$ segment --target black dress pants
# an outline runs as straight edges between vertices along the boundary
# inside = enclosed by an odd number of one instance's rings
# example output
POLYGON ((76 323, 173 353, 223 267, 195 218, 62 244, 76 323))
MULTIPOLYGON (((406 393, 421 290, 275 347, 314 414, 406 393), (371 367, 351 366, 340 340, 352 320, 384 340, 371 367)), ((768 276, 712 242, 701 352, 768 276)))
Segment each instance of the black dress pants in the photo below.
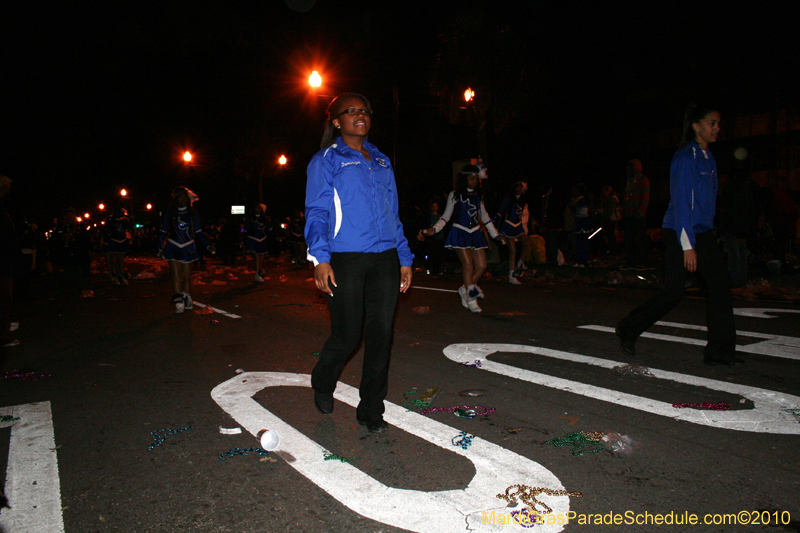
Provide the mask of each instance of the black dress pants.
POLYGON ((379 253, 333 253, 330 261, 338 287, 332 287, 333 296, 328 296, 331 319, 331 335, 324 345, 319 359, 312 372, 312 387, 320 393, 333 393, 343 367, 347 360, 360 343, 363 330, 365 347, 360 389, 360 402, 357 408, 357 419, 367 421, 381 416, 385 410, 383 402, 388 390, 388 374, 393 331, 394 316, 400 288, 400 266, 396 249, 379 253))
MULTIPOLYGON (((720 247, 712 231, 696 234, 697 272, 704 277, 708 289, 707 310, 708 343, 704 350, 706 358, 719 361, 729 361, 734 357, 736 334, 727 267, 720 247)), ((665 250, 665 287, 655 296, 634 310, 619 323, 622 335, 635 339, 674 308, 680 300, 685 290, 688 272, 684 266, 684 254, 675 231, 664 228, 663 235, 665 250)))

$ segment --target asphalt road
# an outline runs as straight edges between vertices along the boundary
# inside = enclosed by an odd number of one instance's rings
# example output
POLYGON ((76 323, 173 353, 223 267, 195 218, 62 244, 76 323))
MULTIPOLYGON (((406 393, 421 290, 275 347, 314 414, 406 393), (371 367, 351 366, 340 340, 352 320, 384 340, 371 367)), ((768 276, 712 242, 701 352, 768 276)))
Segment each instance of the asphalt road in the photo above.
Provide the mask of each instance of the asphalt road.
MULTIPOLYGON (((329 332, 328 308, 311 280, 312 270, 293 270, 289 262, 269 262, 267 283, 252 284, 252 272, 213 264, 196 276, 195 300, 228 314, 199 307, 180 316, 172 312, 168 271, 154 259, 129 261, 132 274, 154 273, 127 286, 112 286, 100 271, 88 283, 94 297, 69 298, 53 278, 35 283, 35 298, 19 313, 21 346, 3 351, 0 404, 0 466, 6 473, 5 492, 11 506, 0 513, 0 531, 81 532, 388 532, 525 531, 520 525, 502 523, 516 509, 495 496, 516 484, 582 495, 534 494, 539 512, 552 508, 551 523, 532 527, 537 531, 800 531, 800 469, 797 465, 800 419, 786 409, 800 409, 800 308, 788 303, 736 301, 740 354, 749 363, 742 369, 702 365, 705 313, 703 296, 689 296, 639 343, 636 360, 624 358, 609 327, 653 292, 538 278, 515 287, 494 278, 484 281, 483 313, 475 316, 462 307, 455 291, 460 284, 455 276, 432 277, 417 271, 413 287, 398 305, 387 409, 388 433, 372 435, 354 421, 362 353, 357 353, 342 372, 334 414, 325 418, 314 409, 307 377, 329 332), (547 442, 574 432, 614 433, 629 438, 627 449, 577 455, 547 442), (429 389, 438 389, 430 407, 476 406, 478 416, 467 418, 443 411, 420 414, 421 407, 407 404, 429 389), (231 450, 256 448, 261 428, 281 433, 280 453, 220 456, 231 450), (617 373, 612 367, 632 363, 646 367, 653 376, 617 373), (719 404, 731 405, 731 411, 672 407, 674 403, 719 404), (463 432, 474 437, 463 448, 451 442, 463 432), (673 525, 655 525, 656 515, 666 515, 673 525), (241 434, 221 434, 221 429, 242 428, 241 434), (689 519, 696 514, 698 525, 675 524, 689 519), (751 309, 772 309, 761 316, 751 309)), ((590 442, 583 450, 596 450, 604 445, 590 442)))

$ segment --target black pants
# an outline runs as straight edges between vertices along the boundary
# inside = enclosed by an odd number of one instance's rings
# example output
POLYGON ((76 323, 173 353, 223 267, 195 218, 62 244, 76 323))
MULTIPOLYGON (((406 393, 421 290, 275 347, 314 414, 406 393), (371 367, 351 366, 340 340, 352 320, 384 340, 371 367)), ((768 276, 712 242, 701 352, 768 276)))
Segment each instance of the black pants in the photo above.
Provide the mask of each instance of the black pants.
MULTIPOLYGON (((708 343, 703 352, 707 358, 717 360, 729 360, 734 356, 736 335, 727 268, 722 251, 713 233, 709 231, 696 235, 697 270, 704 278, 708 288, 707 311, 708 343)), ((684 266, 684 254, 675 231, 664 228, 663 235, 665 250, 665 287, 655 296, 634 310, 620 322, 620 328, 625 336, 637 338, 646 330, 672 310, 680 300, 685 290, 688 272, 684 266)))
POLYGON ((344 365, 360 342, 364 328, 365 349, 360 387, 360 402, 357 408, 357 419, 369 420, 382 415, 385 409, 383 404, 388 388, 388 375, 394 316, 400 288, 400 270, 397 252, 393 249, 382 253, 333 253, 330 261, 338 287, 332 287, 334 297, 328 296, 331 319, 331 335, 324 345, 319 359, 312 373, 312 387, 320 393, 333 393, 344 365))
POLYGON ((646 219, 637 217, 624 217, 622 221, 626 259, 627 266, 641 266, 645 265, 647 258, 646 219))

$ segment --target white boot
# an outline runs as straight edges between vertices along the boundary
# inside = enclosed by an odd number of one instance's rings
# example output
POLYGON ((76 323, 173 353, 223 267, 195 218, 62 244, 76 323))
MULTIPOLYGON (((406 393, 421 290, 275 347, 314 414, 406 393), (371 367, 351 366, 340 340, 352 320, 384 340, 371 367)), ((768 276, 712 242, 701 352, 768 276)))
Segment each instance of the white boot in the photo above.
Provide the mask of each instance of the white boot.
POLYGON ((514 276, 515 271, 510 269, 509 274, 509 282, 513 285, 521 285, 521 281, 520 283, 514 276))

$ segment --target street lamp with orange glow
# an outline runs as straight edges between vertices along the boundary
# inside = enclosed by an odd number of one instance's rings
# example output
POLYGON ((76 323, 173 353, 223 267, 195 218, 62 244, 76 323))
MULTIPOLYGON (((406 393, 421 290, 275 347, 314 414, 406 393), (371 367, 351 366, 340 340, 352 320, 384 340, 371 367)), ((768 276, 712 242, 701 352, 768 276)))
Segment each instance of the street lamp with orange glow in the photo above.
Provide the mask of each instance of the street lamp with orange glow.
POLYGON ((84 215, 85 220, 90 218, 90 214, 91 213, 87 212, 84 215))
POLYGON ((126 189, 125 190, 124 188, 120 190, 120 196, 125 197, 126 197, 128 193, 126 189))
POLYGON ((191 153, 189 151, 185 151, 182 157, 183 157, 183 160, 187 163, 191 162, 193 157, 191 153))
POLYGON ((102 203, 101 202, 98 206, 98 209, 102 211, 103 210, 105 209, 105 205, 102 203))
POLYGON ((282 167, 286 165, 288 161, 285 155, 281 155, 278 160, 279 163, 282 167))
POLYGON ((152 204, 148 203, 146 206, 147 211, 152 209, 152 204))
POLYGON ((322 79, 318 71, 314 70, 309 77, 308 81, 310 86, 313 88, 320 88, 322 83, 322 79))
POLYGON ((475 96, 475 92, 470 88, 467 88, 464 93, 464 98, 466 102, 469 102, 473 100, 475 96))

